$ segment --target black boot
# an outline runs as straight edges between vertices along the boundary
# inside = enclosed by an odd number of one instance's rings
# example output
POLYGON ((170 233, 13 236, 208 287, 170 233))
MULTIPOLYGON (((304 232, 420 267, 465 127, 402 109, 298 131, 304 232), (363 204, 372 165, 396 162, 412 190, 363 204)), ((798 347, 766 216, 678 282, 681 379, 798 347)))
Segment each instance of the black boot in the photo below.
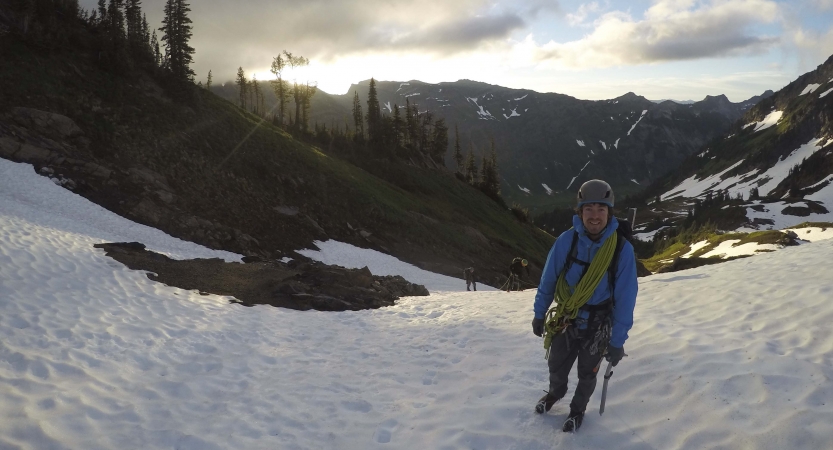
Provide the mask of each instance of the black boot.
POLYGON ((581 426, 583 419, 584 413, 571 410, 569 415, 566 421, 564 422, 562 430, 564 432, 573 432, 578 430, 581 426))
POLYGON ((544 391, 548 393, 540 399, 536 405, 535 408, 536 413, 541 414, 549 411, 552 407, 559 399, 551 395, 548 391, 544 391))

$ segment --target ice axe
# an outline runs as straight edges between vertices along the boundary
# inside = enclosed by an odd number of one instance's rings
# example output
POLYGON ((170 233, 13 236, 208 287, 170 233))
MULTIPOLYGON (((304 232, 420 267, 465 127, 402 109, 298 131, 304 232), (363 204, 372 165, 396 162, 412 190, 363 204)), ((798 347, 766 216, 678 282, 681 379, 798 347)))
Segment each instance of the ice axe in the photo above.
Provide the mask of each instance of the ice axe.
MULTIPOLYGON (((602 415, 605 409, 605 405, 608 383, 613 374, 613 370, 612 363, 609 361, 606 368, 604 378, 601 400, 599 414, 602 415)), ((593 372, 597 372, 601 364, 601 360, 600 360, 593 372)), ((629 355, 624 354, 625 357, 629 355)))
POLYGON ((599 414, 602 415, 605 409, 605 404, 608 385, 609 380, 612 376, 613 372, 612 367, 612 363, 608 362, 604 377, 603 387, 602 392, 599 414))

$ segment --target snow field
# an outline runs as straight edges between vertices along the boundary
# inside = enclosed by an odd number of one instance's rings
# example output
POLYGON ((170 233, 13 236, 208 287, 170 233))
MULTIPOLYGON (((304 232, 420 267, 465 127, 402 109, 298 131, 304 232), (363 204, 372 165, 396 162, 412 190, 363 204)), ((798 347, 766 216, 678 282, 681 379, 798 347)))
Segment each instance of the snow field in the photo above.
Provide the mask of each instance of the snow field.
MULTIPOLYGON (((604 416, 598 416, 601 378, 580 432, 566 435, 559 430, 569 408, 565 400, 544 416, 533 413, 533 406, 549 382, 541 341, 530 333, 534 289, 513 294, 500 291, 456 292, 465 283, 438 278, 428 284, 432 296, 403 298, 394 307, 354 312, 291 311, 262 305, 249 308, 228 304, 228 298, 165 287, 107 257, 91 244, 109 239, 102 228, 126 241, 154 238, 90 205, 85 215, 56 214, 50 201, 66 202, 75 195, 34 174, 28 165, 28 176, 46 182, 32 185, 36 195, 21 195, 0 179, 0 448, 41 449, 464 449, 572 449, 833 448, 833 337, 828 329, 833 317, 829 271, 833 240, 825 240, 744 259, 641 279, 633 330, 624 348, 629 355, 613 372, 604 416)), ((331 241, 319 244, 318 258, 349 259, 374 271, 380 266, 409 277, 427 276, 406 265, 395 266, 389 257, 331 241)), ((160 237, 156 249, 190 257, 211 252, 198 246, 160 237)), ((568 399, 576 385, 573 372, 568 399)))

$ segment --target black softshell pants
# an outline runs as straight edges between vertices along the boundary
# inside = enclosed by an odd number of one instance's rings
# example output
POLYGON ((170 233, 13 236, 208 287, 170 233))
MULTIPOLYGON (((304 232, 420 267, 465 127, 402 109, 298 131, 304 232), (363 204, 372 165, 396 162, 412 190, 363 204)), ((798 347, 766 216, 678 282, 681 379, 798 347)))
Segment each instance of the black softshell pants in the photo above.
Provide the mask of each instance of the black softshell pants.
POLYGON ((586 340, 582 337, 584 333, 571 327, 565 332, 555 337, 551 344, 548 362, 550 377, 550 387, 549 394, 560 400, 566 393, 568 389, 568 376, 574 363, 578 360, 577 370, 578 374, 578 384, 570 405, 571 411, 584 412, 596 385, 597 379, 597 374, 594 370, 603 356, 601 351, 594 355, 590 355, 590 345, 584 345, 592 336, 591 332, 586 340))

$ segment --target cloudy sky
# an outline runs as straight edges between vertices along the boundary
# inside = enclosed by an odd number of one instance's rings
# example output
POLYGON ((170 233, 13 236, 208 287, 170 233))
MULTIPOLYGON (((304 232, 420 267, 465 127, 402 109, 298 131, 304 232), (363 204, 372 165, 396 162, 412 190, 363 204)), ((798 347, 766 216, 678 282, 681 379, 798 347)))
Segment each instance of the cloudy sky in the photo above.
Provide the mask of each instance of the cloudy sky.
MULTIPOLYGON (((442 82, 465 78, 510 87, 562 93, 585 99, 607 99, 632 91, 652 99, 700 100, 706 95, 726 94, 732 101, 740 101, 769 89, 776 90, 825 61, 833 52, 833 0, 596 0, 360 0, 191 0, 193 26, 194 68, 200 80, 212 69, 215 82, 232 79, 238 67, 266 79, 272 59, 284 49, 312 60, 310 66, 292 76, 317 83, 323 91, 343 95, 352 83, 374 77, 379 80, 442 82)), ((144 0, 142 5, 152 26, 160 22, 164 0, 144 0)), ((82 7, 93 9, 97 0, 81 0, 82 7)))

